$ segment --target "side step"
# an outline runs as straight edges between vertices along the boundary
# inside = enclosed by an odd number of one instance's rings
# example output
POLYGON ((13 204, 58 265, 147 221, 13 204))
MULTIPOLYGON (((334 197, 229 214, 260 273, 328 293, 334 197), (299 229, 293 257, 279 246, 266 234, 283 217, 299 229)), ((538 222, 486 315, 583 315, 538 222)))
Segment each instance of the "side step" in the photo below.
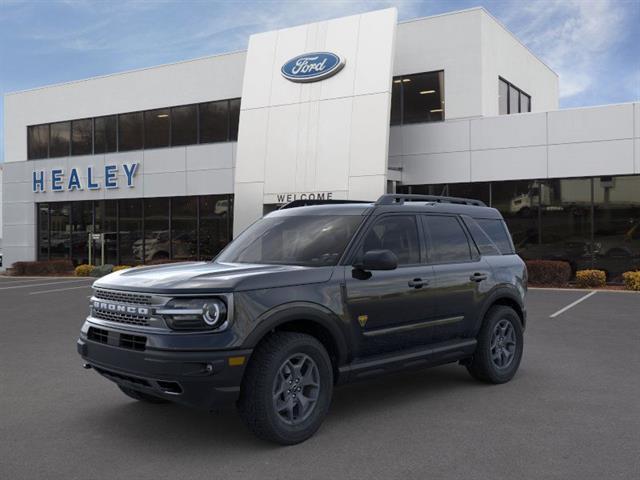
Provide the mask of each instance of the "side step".
POLYGON ((477 343, 476 339, 462 339, 438 343, 425 347, 398 352, 394 352, 357 359, 350 364, 343 366, 339 368, 339 383, 357 380, 398 370, 433 366, 457 361, 473 354, 477 343))

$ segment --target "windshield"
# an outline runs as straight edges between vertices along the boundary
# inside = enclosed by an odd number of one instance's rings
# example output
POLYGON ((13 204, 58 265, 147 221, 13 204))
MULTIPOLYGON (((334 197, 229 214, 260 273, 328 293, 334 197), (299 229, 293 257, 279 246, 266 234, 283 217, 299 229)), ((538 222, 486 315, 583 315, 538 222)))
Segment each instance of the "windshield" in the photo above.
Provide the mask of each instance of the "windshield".
POLYGON ((307 216, 280 216, 263 218, 252 225, 228 246, 215 261, 223 263, 243 263, 278 264, 308 266, 331 266, 336 265, 349 241, 354 234, 363 217, 354 215, 311 215, 307 216))

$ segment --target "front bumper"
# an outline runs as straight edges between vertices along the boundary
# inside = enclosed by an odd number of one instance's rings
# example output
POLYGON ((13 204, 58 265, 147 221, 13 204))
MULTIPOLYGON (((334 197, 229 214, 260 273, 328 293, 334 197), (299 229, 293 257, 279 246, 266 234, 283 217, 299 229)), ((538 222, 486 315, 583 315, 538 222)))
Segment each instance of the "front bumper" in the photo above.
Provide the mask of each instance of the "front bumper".
POLYGON ((117 330, 109 330, 108 337, 99 341, 91 340, 83 333, 77 342, 77 350, 87 366, 92 368, 105 377, 120 385, 189 406, 210 410, 237 400, 244 371, 252 350, 217 350, 195 351, 158 350, 146 348, 142 351, 130 348, 122 348, 117 340, 120 334, 117 330))

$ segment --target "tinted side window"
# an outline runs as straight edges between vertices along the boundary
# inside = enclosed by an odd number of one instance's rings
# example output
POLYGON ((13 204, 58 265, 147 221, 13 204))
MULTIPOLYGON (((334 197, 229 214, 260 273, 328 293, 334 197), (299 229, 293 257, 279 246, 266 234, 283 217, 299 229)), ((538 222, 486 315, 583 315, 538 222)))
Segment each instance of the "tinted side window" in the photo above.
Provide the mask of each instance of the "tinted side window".
POLYGON ((467 237, 460 223, 456 217, 450 216, 422 216, 424 225, 430 239, 429 252, 429 261, 435 263, 460 262, 471 261, 471 251, 467 237))
POLYGON ((479 225, 487 234, 493 242, 498 248, 502 254, 510 254, 514 253, 511 241, 505 225, 503 221, 499 219, 475 219, 479 225))
POLYGON ((489 237, 485 231, 483 230, 473 218, 464 216, 463 219, 478 249, 482 255, 500 255, 501 253, 499 249, 489 237))
POLYGON ((420 263, 420 245, 415 216, 388 216, 381 219, 370 229, 366 235, 361 248, 360 255, 371 250, 386 249, 392 251, 398 258, 398 265, 415 264, 420 263))

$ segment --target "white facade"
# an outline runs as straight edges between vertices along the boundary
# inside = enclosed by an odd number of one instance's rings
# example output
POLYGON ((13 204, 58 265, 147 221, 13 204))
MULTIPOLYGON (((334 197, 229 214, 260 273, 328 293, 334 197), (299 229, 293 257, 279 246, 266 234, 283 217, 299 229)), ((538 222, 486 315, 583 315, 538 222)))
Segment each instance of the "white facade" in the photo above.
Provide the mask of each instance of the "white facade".
POLYGON ((264 206, 311 194, 330 194, 335 199, 374 199, 387 190, 388 179, 408 185, 640 173, 640 103, 582 109, 558 110, 558 76, 481 7, 458 12, 398 23, 395 8, 253 35, 247 52, 238 52, 10 94, 5 97, 5 159, 2 198, 5 266, 19 260, 34 260, 37 255, 36 203, 46 202, 234 193, 234 234, 262 215, 264 206), (27 127, 32 125, 242 97, 238 141, 93 155, 27 160, 27 127), (392 77, 443 70, 445 122, 389 126, 392 77), (33 192, 33 172, 61 170, 67 177, 75 167, 86 186, 89 166, 97 182, 104 185, 104 165, 140 164, 131 188, 121 170, 117 178, 121 188, 33 192), (294 83, 281 76, 281 66, 296 55, 319 51, 334 52, 345 60, 345 67, 332 77, 312 83, 294 83), (499 76, 531 95, 531 113, 498 116, 498 80, 499 76))

